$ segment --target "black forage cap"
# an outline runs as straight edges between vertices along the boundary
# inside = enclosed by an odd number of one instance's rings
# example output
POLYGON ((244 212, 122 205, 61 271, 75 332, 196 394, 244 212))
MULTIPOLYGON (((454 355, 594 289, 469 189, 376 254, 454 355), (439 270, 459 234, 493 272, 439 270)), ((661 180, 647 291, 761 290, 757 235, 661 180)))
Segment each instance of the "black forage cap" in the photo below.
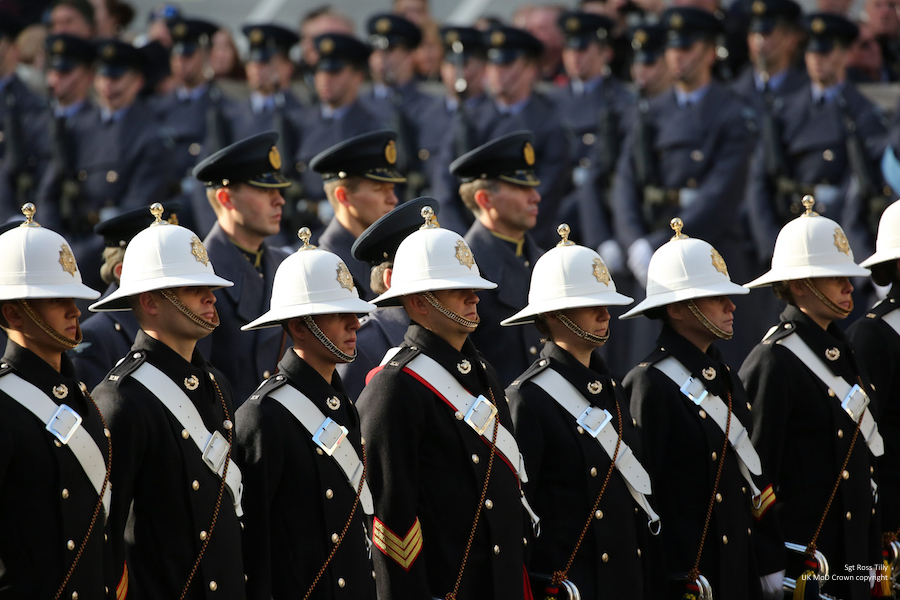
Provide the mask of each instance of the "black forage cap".
POLYGON ((392 183, 401 183, 407 180, 396 170, 397 154, 396 133, 390 130, 379 130, 351 138, 329 148, 315 156, 310 162, 309 167, 321 174, 324 181, 343 179, 350 177, 362 177, 378 181, 392 183))
POLYGON ((244 183, 256 187, 269 189, 290 187, 290 182, 281 174, 282 160, 277 147, 278 133, 274 131, 269 131, 246 138, 222 149, 205 159, 195 166, 192 173, 195 178, 203 182, 207 187, 214 188, 221 187, 236 183, 244 183))
POLYGON ((713 40, 721 31, 721 24, 714 14, 701 9, 690 7, 674 7, 666 10, 662 16, 660 22, 667 30, 668 47, 687 48, 697 41, 704 40, 713 40))
POLYGON ((779 23, 791 26, 798 26, 802 10, 799 4, 791 0, 744 0, 742 9, 750 18, 750 32, 757 33, 770 33, 779 23))
POLYGON ((484 34, 488 48, 488 61, 497 64, 507 64, 522 56, 537 58, 543 53, 544 48, 542 43, 530 33, 521 29, 501 25, 493 27, 484 34))
POLYGON ((77 65, 91 66, 95 58, 95 47, 93 43, 80 37, 67 34, 49 35, 45 43, 49 68, 61 72, 71 72, 77 65))
MULTIPOLYGON (((106 247, 124 247, 130 242, 132 238, 155 222, 155 218, 146 207, 130 210, 98 223, 94 228, 94 233, 103 237, 106 247)), ((181 208, 180 203, 175 201, 165 202, 162 218, 171 223, 177 223, 177 214, 181 208)))
POLYGON ((96 42, 96 54, 97 70, 99 74, 115 78, 120 77, 130 70, 144 74, 147 65, 145 55, 137 48, 132 45, 116 39, 105 39, 96 42))
POLYGON ((358 68, 364 68, 367 64, 368 58, 371 53, 371 46, 353 36, 336 33, 327 33, 314 38, 314 44, 320 56, 319 61, 316 65, 316 69, 328 72, 336 72, 348 65, 352 65, 358 68))
POLYGON ((463 155, 452 162, 449 170, 463 182, 467 182, 479 179, 496 179, 517 185, 536 187, 540 182, 532 169, 536 161, 533 134, 529 131, 519 131, 499 137, 463 155))
POLYGON ((267 62, 277 53, 288 55, 291 48, 299 42, 299 36, 294 32, 277 24, 259 24, 257 25, 245 25, 241 30, 250 42, 250 52, 248 60, 255 62, 267 62))
POLYGON ((633 59, 634 63, 647 64, 654 64, 664 53, 667 42, 667 37, 665 28, 657 24, 648 24, 641 24, 629 30, 629 37, 631 42, 631 46, 634 52, 633 59))
POLYGON ((351 253, 354 258, 376 266, 386 261, 393 261, 397 250, 402 241, 411 234, 421 228, 423 221, 421 210, 426 206, 431 207, 435 215, 439 213, 440 205, 434 198, 426 197, 420 197, 397 206, 388 213, 381 217, 364 231, 357 239, 352 246, 351 253))
POLYGON ((566 47, 576 49, 586 49, 591 42, 607 44, 612 35, 615 24, 612 20, 604 16, 590 13, 576 12, 575 11, 562 13, 557 21, 566 39, 566 47))
POLYGON ((440 35, 445 51, 445 61, 455 54, 465 57, 474 56, 484 58, 487 53, 487 46, 486 46, 483 32, 471 27, 446 26, 440 29, 440 35))
POLYGON ((422 36, 421 31, 418 26, 403 17, 386 13, 372 15, 367 23, 367 30, 370 44, 376 49, 386 49, 398 46, 414 49, 420 44, 422 36))
POLYGON ((209 21, 197 19, 178 18, 168 23, 173 42, 172 53, 178 55, 192 55, 198 47, 209 47, 213 36, 221 27, 209 21))
POLYGON ((814 13, 807 16, 803 21, 803 27, 809 36, 807 51, 817 53, 829 53, 836 44, 847 48, 859 36, 859 30, 857 26, 847 19, 840 15, 828 13, 814 13))

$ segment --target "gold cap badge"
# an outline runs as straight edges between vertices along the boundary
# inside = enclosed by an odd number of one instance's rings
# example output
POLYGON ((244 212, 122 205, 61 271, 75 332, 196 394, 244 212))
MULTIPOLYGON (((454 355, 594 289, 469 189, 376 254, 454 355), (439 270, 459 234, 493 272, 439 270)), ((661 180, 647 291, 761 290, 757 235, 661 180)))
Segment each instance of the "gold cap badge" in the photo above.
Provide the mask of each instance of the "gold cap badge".
POLYGON ((475 262, 474 257, 471 251, 464 241, 460 239, 456 244, 456 250, 455 255, 461 265, 463 265, 470 269, 471 269, 475 262))
POLYGON ((396 144, 394 140, 390 140, 387 144, 385 148, 385 158, 389 164, 394 165, 397 160, 397 148, 396 144))
POLYGON ((492 33, 490 39, 492 46, 496 47, 500 47, 505 43, 506 39, 505 34, 501 31, 497 30, 492 33))
POLYGON ((766 4, 761 0, 757 0, 752 3, 751 8, 752 12, 756 15, 764 15, 766 12, 766 4))
POLYGON ((597 281, 608 286, 611 279, 609 271, 604 262, 599 258, 595 258, 593 261, 593 274, 597 281))
POLYGON ((637 48, 641 47, 646 43, 648 39, 648 35, 644 29, 638 29, 634 34, 633 41, 637 48))
POLYGON ((264 33, 262 29, 256 28, 251 31, 249 37, 251 44, 258 45, 263 41, 265 37, 264 33))
POLYGON ((57 54, 61 54, 65 51, 66 47, 64 41, 61 39, 57 39, 53 44, 51 48, 52 53, 57 54))
POLYGON ((343 262, 339 262, 337 269, 337 280, 342 288, 352 291, 354 287, 353 278, 347 266, 343 262))
POLYGON ((711 248, 711 254, 712 264, 718 272, 724 274, 727 278, 729 275, 726 264, 723 258, 719 252, 715 248, 711 248))
POLYGON ((332 53, 335 47, 335 43, 330 37, 326 37, 320 40, 318 49, 320 53, 326 55, 332 53))
POLYGON ((385 34, 391 31, 392 25, 391 20, 385 17, 376 21, 375 28, 377 32, 381 34, 385 34))
POLYGON ((268 156, 271 166, 276 170, 280 170, 282 166, 282 161, 280 153, 276 146, 272 146, 269 152, 268 156))
POLYGON ((523 149, 523 156, 525 161, 528 166, 534 165, 535 161, 535 152, 533 147, 530 142, 526 142, 523 149))
POLYGON ((840 227, 836 227, 834 231, 834 244, 840 252, 842 252, 849 256, 850 254, 850 246, 847 238, 844 232, 840 227))
POLYGON ((76 260, 71 250, 67 244, 61 244, 59 263, 62 265, 63 270, 74 277, 78 269, 77 268, 76 260))
POLYGON ((114 45, 110 44, 105 46, 104 47, 102 53, 103 58, 108 60, 113 59, 116 55, 116 49, 114 45))
POLYGON ((206 267, 209 263, 208 254, 200 239, 196 236, 192 236, 191 241, 191 252, 195 257, 197 261, 203 263, 206 267))
POLYGON ((827 27, 823 19, 817 18, 812 21, 811 25, 811 29, 814 34, 821 35, 826 31, 827 27))
POLYGON ((566 21, 566 29, 570 32, 578 31, 580 27, 580 20, 576 17, 569 17, 566 21))
POLYGON ((187 25, 183 22, 179 22, 174 26, 172 33, 175 38, 183 38, 187 36, 188 30, 187 25))
POLYGON ((679 29, 683 27, 684 23, 684 19, 680 13, 676 13, 671 16, 669 20, 669 24, 670 28, 675 29, 679 29))

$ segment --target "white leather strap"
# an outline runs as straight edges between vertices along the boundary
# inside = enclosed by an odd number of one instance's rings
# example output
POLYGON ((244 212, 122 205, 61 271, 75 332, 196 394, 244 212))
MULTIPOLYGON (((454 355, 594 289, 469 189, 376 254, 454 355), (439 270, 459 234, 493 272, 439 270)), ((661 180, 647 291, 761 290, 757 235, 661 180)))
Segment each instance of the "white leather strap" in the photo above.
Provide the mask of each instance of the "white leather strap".
MULTIPOLYGON (((610 459, 615 455, 618 439, 618 435, 610 413, 593 405, 566 379, 552 368, 547 368, 529 380, 543 390, 574 418, 576 423, 589 435, 595 439, 610 459)), ((648 516, 651 524, 661 520, 652 508, 646 496, 652 493, 650 476, 626 443, 622 440, 616 460, 616 468, 620 473, 631 495, 648 516)))
MULTIPOLYGON (((295 417, 312 436, 313 441, 335 461, 344 473, 351 489, 355 495, 363 475, 364 466, 352 444, 346 440, 347 430, 322 413, 308 397, 291 385, 283 385, 267 395, 281 404, 295 417)), ((363 486, 360 495, 360 502, 366 515, 374 515, 373 499, 367 482, 363 482, 363 486)))
POLYGON ((776 341, 778 344, 788 349, 818 378, 834 393, 844 411, 855 424, 862 413, 862 419, 859 424, 860 430, 870 450, 876 458, 884 454, 884 443, 874 418, 868 409, 869 399, 865 391, 856 384, 851 384, 841 377, 834 375, 828 367, 808 346, 797 333, 792 333, 776 341))
MULTIPOLYGON (((724 434, 728 423, 728 407, 721 398, 709 393, 702 381, 693 377, 683 364, 673 357, 669 356, 653 365, 676 384, 684 395, 707 414, 724 434)), ((762 471, 761 462, 745 427, 732 410, 729 428, 729 442, 739 460, 739 469, 750 487, 755 500, 762 495, 751 475, 760 475, 762 471)))
MULTIPOLYGON (((201 453, 204 463, 221 478, 225 468, 225 461, 229 448, 227 441, 217 430, 212 433, 207 430, 199 413, 190 399, 175 382, 155 366, 145 361, 130 376, 140 383, 163 404, 187 432, 201 453)), ((229 458, 227 462, 228 466, 225 482, 232 496, 234 509, 238 517, 244 515, 241 504, 242 488, 242 479, 239 467, 229 458)))
MULTIPOLYGON (((106 477, 107 465, 103 454, 92 437, 81 425, 82 416, 66 405, 58 405, 41 390, 14 373, 10 372, 0 378, 0 390, 28 410, 72 452, 90 481, 99 497, 106 477)), ((103 512, 108 516, 111 494, 111 483, 108 483, 103 496, 103 512)))

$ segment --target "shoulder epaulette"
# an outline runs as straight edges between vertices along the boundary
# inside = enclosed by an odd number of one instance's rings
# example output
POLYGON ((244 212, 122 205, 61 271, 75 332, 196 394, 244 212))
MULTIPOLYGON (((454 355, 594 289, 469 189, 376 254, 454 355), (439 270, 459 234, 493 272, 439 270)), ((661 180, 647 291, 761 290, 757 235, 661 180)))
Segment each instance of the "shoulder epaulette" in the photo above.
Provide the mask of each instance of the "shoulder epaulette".
POLYGON ((401 370, 414 358, 420 353, 420 349, 416 346, 411 346, 407 347, 401 347, 399 351, 384 365, 384 370, 401 370))
POLYGON ((763 338, 762 343, 767 345, 772 344, 786 337, 794 332, 794 325, 789 322, 782 322, 777 325, 772 327, 763 338))
POLYGON ((266 396, 273 391, 287 384, 287 377, 282 374, 275 374, 267 379, 263 380, 249 398, 249 400, 256 400, 266 396))
POLYGON ((107 376, 106 380, 112 382, 116 382, 134 372, 146 359, 146 353, 141 351, 129 351, 129 354, 119 360, 107 376))
POLYGON ((876 304, 865 316, 870 319, 878 319, 898 308, 897 302, 892 298, 886 298, 876 304))
POLYGON ((511 383, 511 387, 517 387, 548 368, 550 368, 551 361, 545 358, 541 358, 530 365, 528 369, 511 383))

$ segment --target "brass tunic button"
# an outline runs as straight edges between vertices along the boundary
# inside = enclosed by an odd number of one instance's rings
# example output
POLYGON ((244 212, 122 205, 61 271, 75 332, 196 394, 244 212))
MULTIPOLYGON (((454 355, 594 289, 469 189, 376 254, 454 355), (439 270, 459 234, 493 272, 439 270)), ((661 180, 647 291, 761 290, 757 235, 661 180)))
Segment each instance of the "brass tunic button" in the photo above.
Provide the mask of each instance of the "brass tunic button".
POLYGON ((705 419, 707 415, 707 413, 703 410, 701 409, 698 414, 703 419, 705 419))
POLYGON ((72 600, 78 600, 79 596, 78 592, 77 591, 73 591, 71 596, 72 600))
POLYGON ((63 489, 61 493, 62 498, 64 499, 68 499, 70 494, 68 489, 63 489))
POLYGON ((831 149, 826 149, 823 153, 823 159, 828 162, 830 162, 834 160, 834 153, 831 149))
POLYGON ((495 555, 499 555, 500 551, 500 547, 499 545, 495 545, 494 544, 493 551, 495 555))
POLYGON ((696 162, 701 162, 704 158, 704 153, 700 150, 693 150, 690 154, 691 159, 696 162))
POLYGON ((750 401, 749 403, 748 401, 746 405, 748 410, 752 410, 752 405, 751 407, 750 401))
POLYGON ((69 540, 66 544, 67 549, 71 551, 75 549, 75 543, 73 540, 69 540))
POLYGON ((727 535, 723 535, 722 538, 722 543, 726 545, 728 544, 728 540, 727 535))
POLYGON ((609 561, 609 557, 608 553, 603 553, 601 556, 601 558, 602 562, 606 563, 609 561))
POLYGON ((202 541, 206 541, 208 538, 208 533, 205 531, 201 531, 199 534, 199 539, 202 541))
POLYGON ((55 439, 54 442, 55 446, 58 447, 62 447, 62 443, 58 440, 55 439))
POLYGON ((596 140, 595 135, 592 133, 585 133, 582 137, 582 141, 584 144, 589 146, 594 144, 596 140))
POLYGON ((484 505, 485 503, 485 507, 489 510, 493 508, 493 504, 492 500, 488 499, 486 499, 484 505))
POLYGON ((874 467, 872 466, 870 466, 870 474, 874 474, 874 467))
POLYGON ((523 537, 523 546, 527 546, 528 545, 528 541, 527 538, 523 537))
POLYGON ((843 430, 841 429, 840 428, 837 432, 837 437, 839 438, 843 438, 843 430))
POLYGON ((233 422, 227 419, 223 422, 223 426, 225 430, 231 430, 233 427, 233 422))
POLYGON ((529 350, 530 354, 534 355, 537 354, 537 348, 533 346, 529 348, 529 350))
POLYGON ((711 455, 711 459, 712 461, 716 461, 718 457, 717 453, 714 450, 711 455))
POLYGON ((602 510, 597 510, 594 515, 595 519, 599 520, 603 518, 604 515, 602 510))
POLYGON ((111 434, 110 430, 108 428, 104 428, 104 433, 105 437, 110 438, 111 434))
POLYGON ((721 503, 723 499, 723 497, 721 493, 717 493, 715 498, 716 500, 716 502, 721 503))
POLYGON ((195 143, 190 144, 188 151, 191 156, 198 156, 201 150, 200 144, 195 142, 195 143))
POLYGON ((345 587, 346 583, 344 579, 343 578, 339 578, 337 581, 337 583, 338 587, 343 588, 345 587))
POLYGON ((321 456, 322 455, 324 455, 324 451, 320 448, 317 447, 316 450, 317 454, 321 456))
POLYGON ((82 170, 78 172, 77 177, 79 181, 85 181, 87 177, 87 173, 86 170, 82 170))
POLYGON ((632 420, 632 424, 635 428, 636 426, 636 418, 633 417, 632 420))
POLYGON ((828 391, 828 395, 831 397, 835 397, 835 393, 833 389, 829 388, 828 391))
POLYGON ((217 582, 213 580, 209 582, 209 589, 212 591, 216 591, 218 587, 217 582))
POLYGON ((334 493, 332 489, 327 489, 325 493, 326 500, 327 499, 332 499, 334 495, 334 493))
POLYGON ((843 470, 841 474, 841 477, 845 480, 849 478, 849 474, 848 470, 843 470))
POLYGON ((333 533, 331 537, 331 541, 334 543, 336 543, 338 542, 340 538, 338 534, 337 533, 333 533))
POLYGON ((267 379, 271 377, 270 371, 266 370, 267 371, 264 371, 262 375, 264 379, 267 379))
POLYGON ((118 179, 118 175, 116 171, 112 170, 111 170, 107 172, 106 177, 107 182, 111 183, 115 183, 118 179))
POLYGON ((637 556, 640 557, 642 556, 642 552, 640 548, 638 548, 637 551, 637 556))
POLYGON ((474 464, 479 464, 480 460, 480 457, 476 454, 472 454, 471 459, 474 464))
POLYGON ((747 493, 747 489, 746 486, 742 486, 742 492, 746 494, 747 493))
POLYGON ((194 480, 191 485, 192 489, 195 491, 199 490, 200 486, 200 484, 198 480, 194 480))
POLYGON ((751 527, 747 529, 748 535, 748 536, 752 535, 751 527))
POLYGON ((114 326, 115 330, 117 331, 121 331, 121 326, 119 323, 115 323, 114 326))
POLYGON ((580 434, 584 434, 584 429, 580 426, 577 427, 577 432, 580 434))
POLYGON ((846 520, 851 520, 852 516, 850 511, 848 511, 845 516, 846 520))
POLYGON ((190 435, 187 429, 183 429, 181 433, 182 438, 186 440, 187 439, 189 439, 190 435))
POLYGON ((590 475, 593 477, 597 477, 598 473, 598 471, 595 466, 590 469, 590 475))
POLYGON ((418 153, 418 155, 419 159, 423 161, 427 161, 430 156, 430 152, 426 149, 420 149, 418 153))

